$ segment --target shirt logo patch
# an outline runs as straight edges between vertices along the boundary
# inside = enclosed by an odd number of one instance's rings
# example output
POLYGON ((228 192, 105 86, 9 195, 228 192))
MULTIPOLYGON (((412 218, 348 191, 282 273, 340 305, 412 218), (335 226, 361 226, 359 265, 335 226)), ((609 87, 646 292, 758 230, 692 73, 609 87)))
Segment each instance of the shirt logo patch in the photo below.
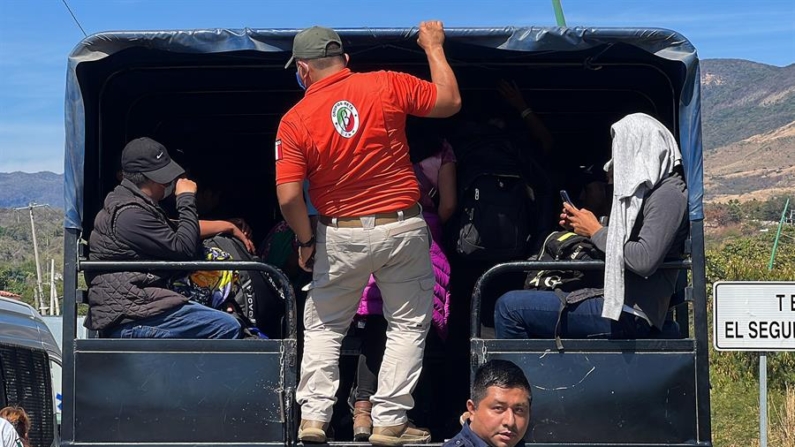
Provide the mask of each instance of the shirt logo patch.
POLYGON ((282 159, 283 158, 282 143, 280 139, 275 140, 275 160, 278 161, 282 159))
POLYGON ((331 115, 331 119, 337 132, 344 138, 351 138, 356 134, 359 128, 359 113, 352 103, 343 100, 336 103, 332 108, 331 115))

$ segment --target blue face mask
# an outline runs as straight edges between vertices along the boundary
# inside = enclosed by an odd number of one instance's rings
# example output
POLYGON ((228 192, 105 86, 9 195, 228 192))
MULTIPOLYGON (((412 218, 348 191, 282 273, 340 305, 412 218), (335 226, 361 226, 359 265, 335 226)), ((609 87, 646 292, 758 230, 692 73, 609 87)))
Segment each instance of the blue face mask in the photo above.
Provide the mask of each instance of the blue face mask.
POLYGON ((164 191, 164 199, 169 197, 175 192, 175 188, 176 180, 174 180, 167 185, 164 191))
POLYGON ((302 90, 306 90, 306 88, 307 88, 302 79, 298 71, 296 71, 296 80, 299 86, 302 90))

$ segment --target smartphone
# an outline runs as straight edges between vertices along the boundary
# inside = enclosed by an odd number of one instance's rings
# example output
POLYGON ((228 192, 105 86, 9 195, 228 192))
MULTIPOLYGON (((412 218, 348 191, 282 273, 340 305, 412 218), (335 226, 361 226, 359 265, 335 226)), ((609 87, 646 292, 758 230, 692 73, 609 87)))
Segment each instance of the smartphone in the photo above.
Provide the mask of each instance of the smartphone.
POLYGON ((566 190, 560 190, 560 195, 562 200, 567 203, 573 207, 575 206, 569 196, 566 190))

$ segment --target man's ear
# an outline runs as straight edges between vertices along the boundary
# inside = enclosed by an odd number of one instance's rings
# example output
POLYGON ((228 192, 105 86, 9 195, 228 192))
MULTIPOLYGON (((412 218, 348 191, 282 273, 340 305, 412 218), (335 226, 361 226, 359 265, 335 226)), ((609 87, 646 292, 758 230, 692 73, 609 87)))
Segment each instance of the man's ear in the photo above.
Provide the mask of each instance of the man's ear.
POLYGON ((469 399, 466 403, 467 409, 470 413, 470 418, 474 416, 474 413, 476 409, 476 405, 473 400, 469 399))
POLYGON ((303 61, 296 61, 296 67, 299 73, 302 77, 308 75, 309 69, 309 64, 303 61))
POLYGON ((347 67, 349 63, 350 59, 350 58, 349 54, 345 53, 344 55, 345 61, 345 66, 347 67))

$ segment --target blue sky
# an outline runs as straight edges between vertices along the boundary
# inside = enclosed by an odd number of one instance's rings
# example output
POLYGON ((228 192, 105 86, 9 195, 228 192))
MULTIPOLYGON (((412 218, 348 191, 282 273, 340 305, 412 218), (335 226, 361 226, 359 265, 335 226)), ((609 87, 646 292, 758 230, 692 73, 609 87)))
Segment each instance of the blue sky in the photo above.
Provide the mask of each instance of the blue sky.
MULTIPOLYGON (((343 27, 410 27, 425 19, 440 19, 449 27, 469 26, 554 25, 555 20, 550 0, 350 0, 344 1, 282 0, 66 0, 87 33, 115 30, 187 29, 198 28, 300 28, 316 24, 343 27)), ((63 102, 67 54, 84 37, 61 0, 0 0, 0 172, 22 171, 26 172, 49 171, 63 173, 63 102)), ((568 26, 615 26, 662 27, 677 30, 693 42, 702 58, 740 58, 780 66, 795 63, 795 0, 562 0, 568 26)))

